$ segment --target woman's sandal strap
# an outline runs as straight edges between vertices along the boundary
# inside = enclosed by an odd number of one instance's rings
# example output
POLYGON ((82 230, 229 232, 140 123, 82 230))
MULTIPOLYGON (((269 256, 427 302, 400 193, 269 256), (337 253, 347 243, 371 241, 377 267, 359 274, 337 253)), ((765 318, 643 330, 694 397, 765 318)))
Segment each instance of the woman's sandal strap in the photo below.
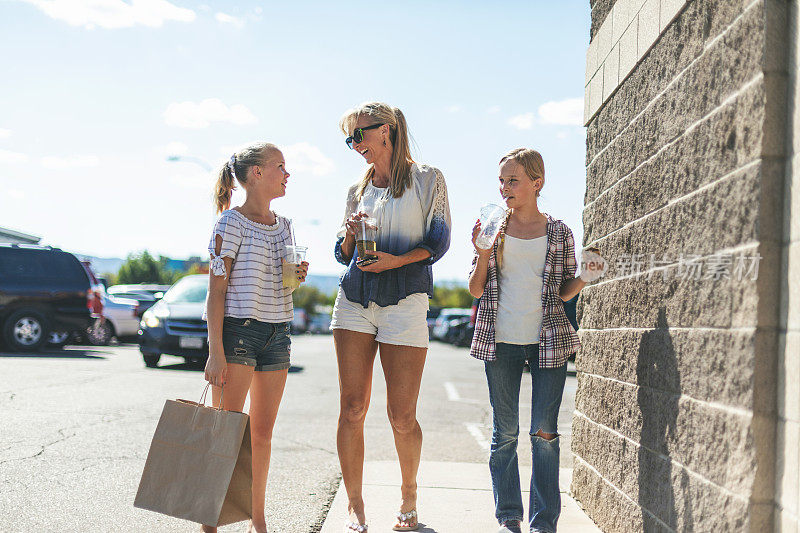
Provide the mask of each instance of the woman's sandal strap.
POLYGON ((415 509, 404 513, 398 513, 397 517, 398 521, 403 522, 409 521, 411 518, 416 519, 417 517, 417 512, 415 509))

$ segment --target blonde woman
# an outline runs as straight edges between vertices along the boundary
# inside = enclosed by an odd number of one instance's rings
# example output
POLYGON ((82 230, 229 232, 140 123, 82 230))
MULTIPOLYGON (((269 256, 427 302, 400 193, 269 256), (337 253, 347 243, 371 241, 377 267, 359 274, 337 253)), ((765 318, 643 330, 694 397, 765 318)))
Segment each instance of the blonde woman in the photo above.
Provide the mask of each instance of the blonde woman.
POLYGON ((380 102, 364 103, 345 113, 340 122, 348 146, 363 157, 368 166, 363 177, 348 190, 344 218, 335 246, 336 259, 346 266, 334 307, 331 327, 338 361, 340 390, 340 412, 337 436, 337 447, 348 499, 349 520, 345 531, 363 532, 367 530, 362 489, 364 450, 363 426, 370 399, 373 363, 378 349, 387 387, 388 413, 402 474, 401 501, 394 531, 418 530, 416 477, 420 460, 422 432, 416 417, 416 407, 428 343, 426 317, 433 286, 431 265, 447 251, 450 241, 450 214, 445 181, 439 169, 415 163, 410 155, 408 129, 404 115, 399 109, 380 102), (359 257, 355 246, 359 223, 368 215, 377 222, 377 250, 368 257, 359 257))
MULTIPOLYGON (((216 208, 221 214, 214 227, 210 244, 211 267, 205 317, 208 322, 209 356, 205 369, 205 378, 212 386, 213 403, 218 406, 224 385, 224 409, 242 411, 249 391, 252 457, 252 517, 247 533, 265 533, 267 529, 265 515, 265 495, 271 450, 271 438, 290 365, 290 325, 293 315, 292 290, 282 285, 282 261, 285 256, 285 245, 290 244, 290 221, 270 209, 271 200, 285 195, 289 176, 282 153, 274 144, 258 143, 238 152, 221 168, 216 188, 216 208), (231 194, 237 182, 246 191, 246 201, 230 210, 231 194)), ((305 281, 309 263, 303 263, 296 271, 299 282, 305 281)), ((203 532, 216 532, 216 527, 202 525, 203 532)))
POLYGON ((501 158, 499 176, 500 192, 509 210, 500 232, 492 248, 484 250, 474 244, 481 229, 480 220, 474 226, 472 236, 475 253, 469 279, 469 292, 480 300, 470 355, 484 361, 493 415, 493 432, 489 463, 496 507, 495 512, 502 533, 520 533, 523 514, 517 455, 517 438, 519 431, 519 393, 524 364, 528 363, 533 381, 531 404, 532 408, 530 433, 533 461, 530 487, 529 520, 531 532, 554 533, 560 512, 559 473, 559 439, 557 421, 565 383, 567 357, 579 348, 579 340, 564 311, 563 303, 578 294, 588 281, 596 279, 596 272, 583 272, 576 278, 576 263, 572 231, 563 223, 538 209, 538 198, 545 181, 542 156, 534 150, 519 148, 501 158))

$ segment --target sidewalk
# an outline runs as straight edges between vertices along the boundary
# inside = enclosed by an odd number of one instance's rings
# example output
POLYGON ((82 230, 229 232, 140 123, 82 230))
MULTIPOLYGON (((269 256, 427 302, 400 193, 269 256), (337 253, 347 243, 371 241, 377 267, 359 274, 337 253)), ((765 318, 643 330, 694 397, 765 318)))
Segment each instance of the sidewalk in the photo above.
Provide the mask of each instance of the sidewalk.
MULTIPOLYGON (((495 533, 499 528, 494 517, 494 506, 488 467, 485 463, 421 462, 419 473, 419 503, 420 533, 495 533)), ((399 464, 395 461, 376 461, 364 463, 364 496, 370 533, 381 533, 390 532, 398 509, 400 494, 399 489, 400 479, 399 464)), ((579 533, 600 531, 567 493, 572 473, 572 469, 561 469, 560 480, 562 496, 562 510, 558 525, 559 532, 579 533)), ((342 533, 347 514, 347 497, 344 487, 341 483, 320 533, 342 533)), ((530 467, 521 467, 521 479, 523 487, 527 486, 530 475, 530 467)), ((527 511, 528 491, 523 491, 523 499, 527 511)))

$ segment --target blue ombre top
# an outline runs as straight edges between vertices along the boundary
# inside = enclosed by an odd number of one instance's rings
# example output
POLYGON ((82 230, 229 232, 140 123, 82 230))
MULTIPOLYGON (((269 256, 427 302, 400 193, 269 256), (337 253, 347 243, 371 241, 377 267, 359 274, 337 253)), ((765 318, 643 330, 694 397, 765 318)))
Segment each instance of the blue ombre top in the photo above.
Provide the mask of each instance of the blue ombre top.
POLYGON ((433 294, 432 265, 449 249, 451 220, 446 184, 442 174, 438 169, 424 165, 413 164, 411 168, 412 182, 400 198, 392 197, 389 188, 380 188, 368 184, 361 198, 357 198, 359 183, 349 187, 343 223, 338 233, 335 248, 336 259, 348 267, 340 280, 341 287, 348 300, 359 303, 366 308, 371 301, 382 307, 396 304, 405 297, 417 293, 427 293, 431 298, 433 294), (380 227, 376 240, 378 250, 399 256, 419 247, 432 253, 428 259, 379 273, 362 272, 356 265, 357 249, 348 263, 342 254, 341 245, 346 233, 345 221, 353 214, 361 211, 372 213, 380 227))

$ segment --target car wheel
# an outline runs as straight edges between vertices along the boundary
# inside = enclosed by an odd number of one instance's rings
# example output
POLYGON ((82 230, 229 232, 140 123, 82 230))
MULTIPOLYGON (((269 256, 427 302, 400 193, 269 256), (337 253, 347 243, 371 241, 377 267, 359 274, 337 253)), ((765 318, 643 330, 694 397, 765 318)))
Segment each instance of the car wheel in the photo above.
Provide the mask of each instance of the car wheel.
POLYGON ((49 336, 47 346, 56 349, 60 349, 64 347, 69 341, 71 336, 71 331, 52 331, 49 336))
POLYGON ((146 367, 151 368, 156 368, 160 359, 161 354, 143 354, 143 359, 146 367))
POLYGON ((40 349, 47 341, 49 337, 49 324, 45 316, 41 313, 35 310, 27 310, 23 309, 12 313, 5 322, 3 329, 4 338, 9 347, 13 350, 22 351, 34 351, 40 349))
POLYGON ((108 345, 110 342, 114 334, 113 326, 109 320, 98 320, 100 319, 94 321, 90 327, 86 331, 88 340, 91 345, 100 346, 108 345))

